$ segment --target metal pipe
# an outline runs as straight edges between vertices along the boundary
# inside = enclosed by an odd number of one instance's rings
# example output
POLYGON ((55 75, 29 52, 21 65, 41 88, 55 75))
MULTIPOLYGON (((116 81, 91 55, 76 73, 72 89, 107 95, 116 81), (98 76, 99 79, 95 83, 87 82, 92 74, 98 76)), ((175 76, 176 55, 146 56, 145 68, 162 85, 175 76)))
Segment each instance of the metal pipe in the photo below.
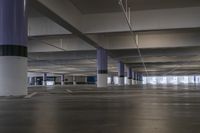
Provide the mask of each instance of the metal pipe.
POLYGON ((139 38, 137 37, 136 36, 136 35, 130 22, 129 21, 128 17, 127 17, 125 8, 124 8, 122 0, 119 0, 119 4, 122 10, 126 21, 129 27, 130 31, 130 32, 132 36, 133 41, 137 43, 136 44, 137 50, 139 55, 144 68, 147 76, 148 76, 148 73, 146 65, 145 65, 143 57, 140 50, 139 45, 136 40, 136 38, 139 38))

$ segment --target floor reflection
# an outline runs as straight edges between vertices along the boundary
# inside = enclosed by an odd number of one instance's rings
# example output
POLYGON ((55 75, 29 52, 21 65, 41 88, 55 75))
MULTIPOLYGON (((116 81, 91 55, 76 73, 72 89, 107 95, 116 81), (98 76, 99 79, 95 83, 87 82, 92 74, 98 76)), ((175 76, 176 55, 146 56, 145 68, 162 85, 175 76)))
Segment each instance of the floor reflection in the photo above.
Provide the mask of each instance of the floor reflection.
POLYGON ((99 90, 92 86, 83 86, 73 87, 69 86, 61 87, 57 86, 50 89, 42 88, 36 88, 38 89, 31 88, 30 92, 37 91, 39 94, 31 99, 10 99, 0 98, 0 131, 4 133, 18 132, 21 133, 58 133, 62 132, 77 133, 153 133, 177 133, 200 132, 200 118, 199 114, 200 110, 200 90, 193 86, 184 87, 180 86, 127 86, 126 88, 120 87, 112 87, 99 90), (66 89, 69 89, 72 93, 66 93, 66 89))

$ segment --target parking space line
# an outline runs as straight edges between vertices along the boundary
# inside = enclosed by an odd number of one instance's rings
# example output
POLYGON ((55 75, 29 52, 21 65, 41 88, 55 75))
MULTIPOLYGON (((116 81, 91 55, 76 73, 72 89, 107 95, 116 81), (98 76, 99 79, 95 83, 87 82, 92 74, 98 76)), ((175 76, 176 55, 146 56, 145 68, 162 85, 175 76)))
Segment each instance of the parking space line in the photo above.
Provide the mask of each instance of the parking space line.
POLYGON ((34 92, 24 97, 25 99, 29 99, 38 94, 37 92, 34 92))

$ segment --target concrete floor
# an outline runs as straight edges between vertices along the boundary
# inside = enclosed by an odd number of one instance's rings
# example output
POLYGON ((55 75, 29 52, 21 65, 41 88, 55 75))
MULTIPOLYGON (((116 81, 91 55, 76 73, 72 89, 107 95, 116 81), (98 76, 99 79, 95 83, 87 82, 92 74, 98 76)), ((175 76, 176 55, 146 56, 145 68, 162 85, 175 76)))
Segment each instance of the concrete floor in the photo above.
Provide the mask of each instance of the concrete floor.
POLYGON ((0 98, 0 132, 3 133, 200 133, 200 86, 165 86, 153 87, 147 86, 143 87, 139 86, 125 87, 110 87, 106 89, 96 89, 92 86, 67 86, 63 87, 50 87, 47 91, 45 87, 32 87, 29 89, 30 93, 35 92, 39 93, 30 99, 18 98, 0 98))

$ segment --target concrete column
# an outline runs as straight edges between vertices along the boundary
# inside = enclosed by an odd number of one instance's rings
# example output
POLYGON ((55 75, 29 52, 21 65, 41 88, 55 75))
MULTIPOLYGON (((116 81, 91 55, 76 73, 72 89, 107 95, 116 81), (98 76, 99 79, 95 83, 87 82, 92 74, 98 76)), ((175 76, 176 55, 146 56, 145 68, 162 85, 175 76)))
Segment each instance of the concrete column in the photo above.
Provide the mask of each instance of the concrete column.
POLYGON ((196 79, 196 75, 194 75, 194 84, 196 84, 197 80, 196 79))
POLYGON ((138 78, 137 75, 138 75, 137 72, 134 72, 134 83, 137 84, 138 83, 137 78, 138 78))
POLYGON ((132 68, 129 67, 128 69, 127 76, 128 77, 127 82, 128 85, 132 85, 132 68))
POLYGON ((135 85, 135 76, 134 73, 136 72, 132 72, 132 84, 135 85))
POLYGON ((30 80, 30 76, 29 78, 28 76, 27 81, 28 86, 29 86, 30 80))
POLYGON ((47 84, 47 73, 44 73, 43 76, 43 86, 46 86, 47 84))
POLYGON ((112 75, 110 76, 111 80, 111 85, 114 85, 114 76, 112 75))
POLYGON ((140 84, 139 78, 140 74, 138 72, 137 74, 137 84, 140 84))
POLYGON ((139 83, 140 81, 140 73, 138 73, 138 76, 137 74, 138 77, 137 79, 139 83))
POLYGON ((118 75, 119 81, 119 85, 123 86, 125 83, 125 81, 124 76, 125 78, 124 64, 121 62, 119 62, 118 65, 118 75))
POLYGON ((137 77, 138 75, 138 83, 141 84, 142 84, 142 74, 140 73, 138 73, 137 77))
POLYGON ((27 23, 26 8, 26 4, 25 0, 0 0, 0 96, 18 96, 27 95, 27 23))
POLYGON ((107 65, 108 67, 107 60, 107 54, 106 50, 102 48, 98 48, 97 51, 97 87, 100 88, 107 87, 107 82, 108 72, 107 65))
POLYGON ((27 85, 30 85, 28 86, 33 85, 33 78, 31 77, 29 77, 29 84, 27 85))
POLYGON ((143 74, 140 74, 140 80, 142 84, 143 82, 143 74))
POLYGON ((78 84, 76 82, 76 78, 77 77, 73 76, 73 85, 74 85, 78 84))
POLYGON ((65 75, 63 75, 65 74, 61 75, 61 85, 64 85, 65 79, 65 75))
POLYGON ((37 77, 33 77, 34 79, 34 85, 37 86, 37 77))

